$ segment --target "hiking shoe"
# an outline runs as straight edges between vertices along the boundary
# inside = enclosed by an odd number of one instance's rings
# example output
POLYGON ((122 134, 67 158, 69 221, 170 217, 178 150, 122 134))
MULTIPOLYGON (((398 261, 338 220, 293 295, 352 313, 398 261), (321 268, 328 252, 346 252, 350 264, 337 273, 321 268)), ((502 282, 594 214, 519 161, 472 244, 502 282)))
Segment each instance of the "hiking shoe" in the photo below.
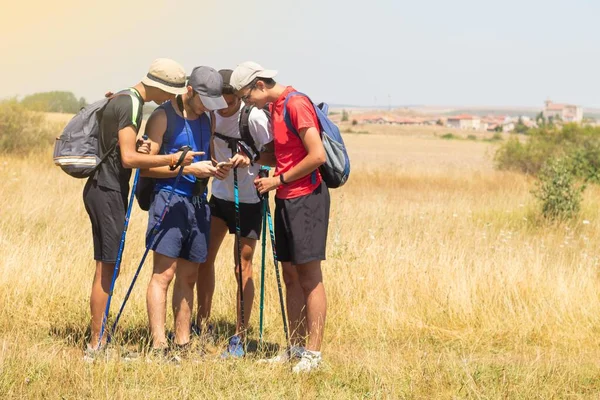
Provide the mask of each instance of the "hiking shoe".
POLYGON ((221 354, 221 358, 225 359, 228 358, 242 358, 245 354, 243 344, 241 339, 238 335, 234 335, 230 340, 226 351, 221 354))
POLYGON ((287 349, 283 352, 279 354, 274 357, 266 359, 262 359, 257 362, 261 363, 265 363, 274 364, 285 363, 293 360, 297 360, 301 359, 302 355, 305 351, 304 347, 297 346, 293 346, 289 349, 287 349))
POLYGON ((181 364, 182 358, 177 354, 170 349, 165 347, 166 348, 154 348, 150 350, 146 357, 146 363, 161 363, 174 364, 178 365, 181 364))
POLYGON ((297 374, 302 373, 307 373, 318 369, 322 361, 321 353, 307 350, 302 354, 302 357, 298 363, 292 368, 292 372, 297 374))
POLYGON ((126 350, 121 353, 121 360, 124 362, 135 362, 141 359, 143 354, 137 351, 126 350))
POLYGON ((102 359, 107 360, 114 355, 114 351, 109 351, 105 344, 99 348, 94 348, 88 344, 84 350, 82 359, 87 363, 92 363, 97 360, 101 360, 102 359))
POLYGON ((102 350, 103 349, 99 349, 93 348, 88 344, 84 350, 83 353, 83 361, 87 363, 93 363, 99 355, 99 354, 102 350))
POLYGON ((213 324, 208 324, 205 330, 204 330, 199 326, 195 324, 192 324, 191 329, 192 335, 199 337, 201 341, 210 344, 214 345, 216 342, 216 336, 213 324))

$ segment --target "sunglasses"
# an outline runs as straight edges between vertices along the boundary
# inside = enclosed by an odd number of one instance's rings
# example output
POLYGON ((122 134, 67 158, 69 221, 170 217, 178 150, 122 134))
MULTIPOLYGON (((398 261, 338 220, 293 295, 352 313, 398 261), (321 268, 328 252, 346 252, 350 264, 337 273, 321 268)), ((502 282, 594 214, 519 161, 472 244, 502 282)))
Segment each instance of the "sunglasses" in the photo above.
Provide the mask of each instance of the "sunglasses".
POLYGON ((256 83, 253 83, 248 92, 243 96, 240 97, 240 98, 245 104, 250 97, 252 93, 252 92, 256 87, 256 83))

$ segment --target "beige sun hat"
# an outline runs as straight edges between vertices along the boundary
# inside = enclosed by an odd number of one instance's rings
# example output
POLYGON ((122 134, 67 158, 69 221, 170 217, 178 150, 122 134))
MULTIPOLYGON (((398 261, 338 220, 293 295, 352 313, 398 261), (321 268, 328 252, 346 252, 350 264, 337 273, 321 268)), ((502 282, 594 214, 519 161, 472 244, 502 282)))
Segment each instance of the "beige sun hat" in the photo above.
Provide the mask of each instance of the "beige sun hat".
POLYGON ((141 80, 145 85, 157 88, 169 93, 177 95, 181 95, 187 92, 186 83, 186 74, 184 68, 178 63, 173 60, 165 58, 158 58, 153 61, 146 76, 141 80))

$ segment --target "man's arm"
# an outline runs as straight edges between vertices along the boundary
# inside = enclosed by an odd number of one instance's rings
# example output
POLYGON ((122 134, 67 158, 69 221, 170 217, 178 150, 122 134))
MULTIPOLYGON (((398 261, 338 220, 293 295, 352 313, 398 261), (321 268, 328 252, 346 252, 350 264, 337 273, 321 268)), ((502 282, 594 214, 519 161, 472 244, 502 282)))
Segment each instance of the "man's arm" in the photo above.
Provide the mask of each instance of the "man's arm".
POLYGON ((286 183, 289 183, 304 177, 310 174, 326 162, 326 156, 319 130, 314 127, 306 128, 300 130, 299 134, 303 144, 308 154, 299 163, 284 174, 284 179, 286 183))
MULTIPOLYGON (((148 137, 150 142, 150 155, 156 157, 159 151, 163 141, 164 134, 167 128, 167 116, 163 109, 158 109, 153 112, 146 125, 145 133, 148 137)), ((215 169, 209 161, 201 161, 192 163, 185 168, 185 173, 194 175, 199 178, 209 177, 214 175, 215 169)), ((140 173, 144 177, 163 178, 169 178, 177 176, 180 167, 173 171, 169 168, 165 166, 142 169, 140 173)), ((205 152, 190 152, 187 154, 202 155, 205 152)), ((166 155, 170 157, 173 155, 166 155)))
MULTIPOLYGON (((148 168, 173 165, 178 161, 182 153, 181 151, 172 155, 148 155, 137 152, 137 129, 131 115, 131 103, 125 103, 121 101, 116 106, 115 110, 119 123, 118 139, 120 148, 122 165, 126 168, 148 168)), ((193 161, 193 157, 199 153, 189 151, 181 165, 190 165, 193 161)))
MULTIPOLYGON (((157 157, 159 151, 162 143, 164 134, 167 128, 167 117, 165 111, 161 109, 156 109, 151 115, 146 124, 145 133, 150 142, 150 156, 157 157)), ((179 168, 173 172, 168 167, 163 164, 160 166, 155 166, 143 169, 139 172, 141 176, 157 178, 168 178, 177 176, 179 168)), ((169 164, 172 159, 172 155, 161 155, 160 157, 169 157, 169 164)))
POLYGON ((290 118, 293 125, 297 129, 300 138, 307 152, 305 158, 284 174, 284 179, 286 183, 290 183, 308 175, 326 162, 326 156, 319 130, 319 126, 313 105, 308 98, 297 96, 293 101, 290 101, 288 108, 290 118))
MULTIPOLYGON (((303 145, 307 152, 306 156, 296 165, 282 175, 286 184, 293 182, 310 174, 326 162, 326 156, 319 130, 315 124, 314 118, 316 118, 312 104, 306 99, 294 103, 294 106, 288 108, 293 125, 297 127, 299 135, 303 145)), ((261 194, 277 188, 281 183, 281 174, 275 177, 263 178, 255 180, 255 184, 258 190, 261 194)))
MULTIPOLYGON (((326 157, 319 131, 315 127, 305 128, 300 130, 300 137, 304 146, 307 151, 307 155, 296 165, 284 174, 284 179, 286 184, 294 181, 308 175, 322 165, 326 161, 326 157)), ((261 194, 277 188, 281 183, 281 176, 271 177, 256 179, 255 184, 258 190, 261 194)))

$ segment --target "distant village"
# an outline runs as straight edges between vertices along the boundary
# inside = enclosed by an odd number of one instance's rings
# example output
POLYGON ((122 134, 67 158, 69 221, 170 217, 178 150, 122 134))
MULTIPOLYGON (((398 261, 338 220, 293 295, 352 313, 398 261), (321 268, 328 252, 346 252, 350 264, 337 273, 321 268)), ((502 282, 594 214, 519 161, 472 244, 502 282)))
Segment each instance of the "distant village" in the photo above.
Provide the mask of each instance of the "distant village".
MULTIPOLYGON (((468 131, 495 132, 514 132, 518 125, 528 128, 536 128, 541 121, 559 123, 583 123, 583 107, 576 105, 555 103, 551 100, 547 100, 542 111, 534 118, 530 116, 522 115, 489 115, 483 116, 467 114, 449 115, 424 114, 405 116, 375 111, 366 113, 354 113, 346 118, 354 124, 373 124, 407 126, 436 126, 441 126, 468 131)), ((594 123, 597 121, 589 121, 594 123)))

